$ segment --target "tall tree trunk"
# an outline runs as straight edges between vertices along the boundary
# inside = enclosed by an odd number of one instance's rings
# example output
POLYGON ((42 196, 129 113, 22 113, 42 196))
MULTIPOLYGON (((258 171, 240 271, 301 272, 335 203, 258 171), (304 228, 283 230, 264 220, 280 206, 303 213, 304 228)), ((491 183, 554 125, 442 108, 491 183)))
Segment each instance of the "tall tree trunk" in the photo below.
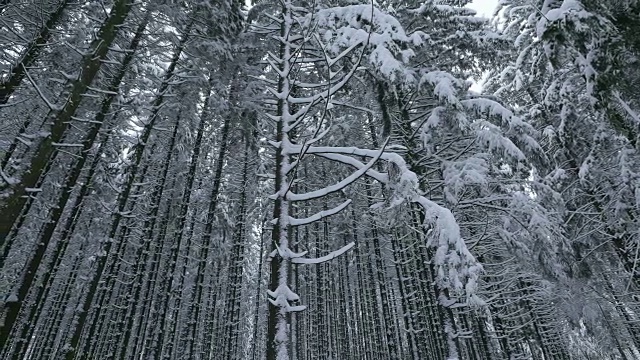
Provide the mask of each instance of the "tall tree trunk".
POLYGON ((82 96, 98 73, 112 43, 130 11, 133 3, 129 0, 117 0, 114 4, 108 18, 103 24, 90 47, 92 50, 84 59, 81 66, 82 70, 81 75, 73 82, 72 89, 64 105, 58 110, 52 111, 47 120, 48 123, 52 123, 49 136, 41 141, 28 167, 26 172, 18 183, 11 186, 11 193, 0 205, 0 246, 3 245, 14 224, 20 215, 30 193, 38 187, 45 170, 49 164, 51 158, 63 137, 68 126, 80 104, 82 96))
POLYGON ((32 332, 37 321, 42 315, 43 305, 43 301, 49 299, 49 294, 59 270, 71 236, 77 223, 79 215, 85 205, 85 200, 89 193, 95 173, 101 161, 100 157, 103 148, 109 137, 105 136, 95 153, 93 161, 89 169, 84 182, 79 190, 67 219, 60 233, 60 237, 54 250, 53 258, 50 262, 48 268, 44 271, 41 281, 44 285, 36 288, 37 292, 33 301, 33 304, 27 316, 20 339, 25 340, 21 349, 17 349, 14 353, 14 360, 18 360, 23 358, 23 352, 30 341, 32 332))
POLYGON ((195 339, 196 332, 198 327, 198 320, 200 316, 205 285, 205 275, 207 267, 206 265, 209 258, 209 252, 212 246, 212 238, 216 216, 216 210, 219 203, 219 195, 225 158, 227 152, 228 138, 231 120, 230 116, 226 116, 224 121, 219 152, 210 195, 210 201, 207 214, 207 218, 202 237, 202 242, 200 246, 200 253, 196 256, 197 262, 197 267, 195 285, 190 302, 192 309, 189 315, 193 322, 190 339, 195 339))
POLYGON ((245 140, 244 159, 240 192, 239 206, 234 230, 232 248, 230 256, 229 277, 228 285, 229 291, 227 302, 230 315, 226 320, 227 325, 226 344, 226 350, 225 352, 230 360, 240 360, 243 358, 239 346, 239 331, 241 299, 244 270, 244 258, 247 223, 246 225, 247 210, 249 198, 249 169, 253 153, 249 139, 245 140))
POLYGON ((128 310, 123 325, 124 331, 120 337, 120 354, 119 358, 122 360, 126 359, 128 345, 131 341, 130 337, 133 329, 135 317, 143 304, 140 294, 143 286, 144 274, 143 274, 152 242, 152 233, 156 223, 160 206, 163 196, 176 143, 181 114, 179 113, 176 119, 173 131, 163 163, 163 167, 159 177, 160 183, 155 185, 152 193, 150 196, 152 202, 148 217, 144 224, 142 236, 141 240, 143 245, 136 251, 132 273, 131 286, 127 289, 126 294, 128 298, 128 310))
MULTIPOLYGON (((188 209, 190 204, 191 194, 200 155, 205 126, 209 120, 210 113, 209 104, 211 93, 211 88, 208 88, 209 93, 205 101, 195 142, 182 201, 178 216, 178 223, 175 232, 173 236, 175 245, 172 248, 169 263, 169 273, 174 274, 177 265, 179 253, 186 230, 188 209)), ((210 210, 209 214, 213 216, 211 209, 215 210, 226 149, 230 118, 226 117, 224 121, 221 137, 221 143, 218 155, 216 171, 211 196, 216 196, 211 201, 209 208, 210 210)), ((165 287, 162 293, 164 296, 163 307, 159 330, 164 334, 169 318, 169 311, 171 296, 172 278, 168 278, 165 283, 165 287)), ((169 356, 172 347, 171 342, 167 345, 166 351, 164 349, 163 342, 164 336, 161 335, 159 349, 169 356)), ((172 330, 168 332, 168 335, 176 334, 177 318, 174 317, 172 324, 172 330)), ((178 288, 181 288, 184 283, 184 273, 187 270, 183 268, 179 281, 178 288)), ((178 296, 176 308, 179 312, 181 298, 178 296)), ((155 359, 160 359, 162 355, 158 350, 155 354, 155 359)), ((190 247, 190 243, 188 243, 186 247, 188 252, 190 247)), ((190 235, 186 240, 190 242, 190 235)))
MULTIPOLYGON (((133 163, 132 177, 128 179, 125 185, 126 201, 121 209, 111 220, 109 241, 103 249, 103 256, 98 258, 96 267, 98 271, 89 282, 90 292, 86 295, 93 298, 91 304, 86 304, 87 308, 92 307, 91 311, 83 321, 88 324, 88 329, 76 330, 80 336, 78 346, 73 349, 83 348, 76 351, 76 358, 85 359, 91 359, 91 350, 95 349, 95 344, 100 342, 94 339, 113 326, 110 320, 119 315, 117 311, 110 311, 112 307, 118 308, 121 304, 114 304, 122 293, 122 287, 118 278, 120 271, 128 265, 126 261, 121 261, 126 255, 128 237, 132 231, 132 214, 135 209, 135 199, 141 196, 144 190, 145 181, 149 179, 150 162, 141 160, 133 163), (115 216, 120 216, 121 221, 124 217, 126 223, 122 226, 118 226, 120 222, 115 216), (138 174, 136 163, 143 163, 142 171, 138 174), (111 244, 116 244, 115 252, 110 250, 111 244)), ((155 143, 151 147, 150 153, 154 153, 155 143)), ((86 298, 79 301, 85 306, 86 298)), ((123 199, 119 197, 118 204, 123 199)))
MULTIPOLYGON (((52 31, 60 24, 63 19, 63 14, 70 1, 68 0, 63 0, 48 16, 47 20, 36 36, 26 47, 18 61, 12 66, 11 71, 7 80, 0 84, 0 106, 7 104, 8 101, 13 93, 18 87, 24 78, 28 70, 27 69, 33 65, 37 58, 41 49, 46 45, 50 38, 52 31)), ((106 30, 106 22, 103 28, 102 36, 104 41, 113 41, 109 37, 108 31, 114 31, 114 28, 106 30)), ((0 3, 0 15, 3 12, 10 0, 3 0, 0 3)), ((83 68, 88 64, 86 58, 83 68)), ((99 34, 97 39, 101 39, 101 34, 99 34)), ((108 48, 108 43, 104 49, 108 48)), ((94 41, 94 45, 98 45, 94 41)))
MULTIPOLYGON (((31 124, 34 113, 38 114, 38 105, 33 104, 36 105, 32 113, 27 114, 26 117, 13 141, 5 153, 2 162, 0 162, 0 170, 5 171, 14 153, 18 148, 19 144, 30 144, 31 142, 24 138, 26 134, 27 130, 31 124)), ((8 184, 4 184, 0 186, 0 192, 8 184)))
MULTIPOLYGON (((33 282, 36 278, 40 264, 61 218, 67 203, 70 198, 74 188, 88 158, 90 149, 92 148, 111 106, 121 82, 133 57, 148 22, 147 18, 139 26, 131 43, 127 54, 123 60, 119 71, 107 90, 108 95, 103 100, 101 108, 82 144, 81 155, 69 173, 66 181, 60 192, 60 196, 56 205, 52 208, 49 220, 45 226, 35 251, 25 268, 17 294, 18 301, 8 303, 4 322, 0 328, 0 349, 3 347, 12 329, 33 282)), ((53 255, 59 257, 64 256, 60 252, 53 255)), ((45 278, 52 272, 46 271, 45 278)))
POLYGON ((253 322, 253 335, 251 339, 251 352, 252 360, 257 360, 261 358, 258 353, 258 347, 259 343, 258 334, 258 330, 260 326, 260 305, 261 303, 260 298, 263 273, 263 260, 267 255, 265 247, 264 234, 266 223, 266 218, 262 223, 260 235, 260 256, 258 262, 256 282, 255 304, 253 322))
MULTIPOLYGON (((156 322, 159 315, 156 310, 157 304, 164 298, 164 294, 159 294, 159 289, 163 289, 162 277, 161 273, 163 269, 161 264, 165 248, 171 248, 172 244, 167 244, 164 240, 166 236, 171 219, 170 216, 172 207, 178 205, 169 200, 162 216, 162 220, 158 233, 153 239, 155 246, 150 273, 152 277, 152 284, 147 289, 143 297, 148 304, 143 318, 143 325, 138 328, 137 337, 140 339, 136 348, 136 353, 150 353, 151 349, 154 330, 150 330, 151 325, 156 322), (152 300, 155 296, 156 300, 152 300)), ((174 178, 171 189, 174 189, 178 178, 174 178)), ((165 274, 165 276, 172 276, 172 274, 165 274)))
MULTIPOLYGON (((129 201, 129 196, 133 188, 138 170, 142 160, 144 151, 148 142, 151 133, 159 116, 160 109, 164 103, 167 92, 186 42, 189 36, 193 22, 191 22, 186 28, 182 37, 175 51, 164 77, 163 81, 158 90, 158 94, 151 106, 152 111, 143 129, 138 142, 134 147, 133 152, 133 160, 128 172, 128 178, 122 192, 119 197, 116 212, 114 213, 108 236, 109 239, 114 239, 117 233, 126 208, 129 201)), ((107 256, 110 252, 112 242, 108 242, 104 245, 103 253, 107 255, 98 258, 95 273, 90 283, 86 298, 83 302, 77 322, 74 325, 73 335, 70 341, 70 345, 65 357, 68 360, 73 360, 76 355, 82 332, 91 305, 95 296, 101 278, 105 269, 107 256)))

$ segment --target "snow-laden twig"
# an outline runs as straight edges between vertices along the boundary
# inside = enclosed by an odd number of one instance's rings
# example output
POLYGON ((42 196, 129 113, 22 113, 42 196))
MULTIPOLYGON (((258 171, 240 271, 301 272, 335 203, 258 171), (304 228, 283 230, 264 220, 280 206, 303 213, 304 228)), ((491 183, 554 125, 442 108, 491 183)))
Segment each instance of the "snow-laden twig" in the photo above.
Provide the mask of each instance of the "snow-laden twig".
POLYGON ((353 183, 361 177, 370 169, 371 169, 384 153, 385 147, 389 139, 387 139, 381 150, 379 150, 377 155, 373 157, 365 166, 341 181, 333 185, 317 190, 301 194, 297 194, 289 192, 287 195, 287 200, 292 201, 304 201, 319 198, 341 190, 353 183))
POLYGON ((0 176, 6 184, 10 185, 14 185, 18 183, 19 181, 16 179, 12 177, 7 176, 7 174, 2 170, 4 169, 0 168, 0 176))
POLYGON ((378 151, 353 147, 312 147, 307 148, 308 153, 352 166, 362 173, 388 186, 392 192, 392 198, 385 203, 380 203, 373 206, 379 208, 383 207, 392 208, 408 201, 419 205, 424 209, 425 217, 423 227, 432 230, 427 233, 427 244, 436 249, 435 256, 433 260, 437 268, 436 281, 439 287, 450 290, 450 295, 465 294, 467 302, 478 304, 483 302, 476 296, 477 280, 479 275, 482 271, 482 267, 470 252, 461 235, 456 219, 449 209, 445 208, 421 195, 419 189, 417 176, 410 170, 402 157, 398 154, 378 151), (366 164, 351 156, 359 156, 385 160, 395 168, 393 176, 373 170, 366 164))
POLYGON ((338 213, 348 206, 353 200, 349 199, 339 205, 329 210, 321 211, 309 217, 297 219, 298 218, 289 217, 289 224, 293 226, 297 226, 306 225, 327 217, 334 215, 338 213))
POLYGON ((351 249, 356 243, 352 242, 343 247, 324 256, 317 258, 308 258, 300 257, 291 259, 291 263, 302 264, 320 264, 331 260, 343 254, 351 249))
POLYGON ((24 65, 22 65, 25 73, 29 81, 35 89, 39 96, 46 104, 49 109, 55 111, 59 111, 60 109, 59 107, 51 103, 45 95, 44 95, 39 87, 31 77, 27 69, 24 65))
POLYGON ((640 126, 640 115, 631 109, 627 102, 623 100, 618 91, 614 91, 613 95, 619 103, 622 108, 626 111, 628 115, 632 118, 636 125, 640 126))

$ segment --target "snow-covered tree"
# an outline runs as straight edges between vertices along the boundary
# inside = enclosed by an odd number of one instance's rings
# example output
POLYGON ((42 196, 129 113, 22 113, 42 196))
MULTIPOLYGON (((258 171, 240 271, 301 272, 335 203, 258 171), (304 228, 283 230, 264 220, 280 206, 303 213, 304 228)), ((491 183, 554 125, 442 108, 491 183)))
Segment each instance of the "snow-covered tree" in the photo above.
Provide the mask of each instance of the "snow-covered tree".
POLYGON ((0 357, 8 359, 344 359, 630 359, 640 357, 638 286, 638 88, 638 2, 633 0, 502 0, 494 21, 476 17, 467 0, 381 1, 257 1, 249 6, 238 0, 158 1, 5 1, 0 2, 0 357), (487 78, 482 95, 469 90, 471 79, 487 78))

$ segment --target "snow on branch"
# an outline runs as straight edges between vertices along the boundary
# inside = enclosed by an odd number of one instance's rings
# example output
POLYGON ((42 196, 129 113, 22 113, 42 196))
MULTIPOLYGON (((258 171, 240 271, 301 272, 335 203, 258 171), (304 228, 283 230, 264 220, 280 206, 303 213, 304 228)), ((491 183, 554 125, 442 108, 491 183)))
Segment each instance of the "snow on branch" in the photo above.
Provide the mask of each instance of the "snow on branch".
MULTIPOLYGON (((404 160, 399 154, 351 147, 316 147, 312 146, 307 149, 308 153, 345 164, 358 169, 357 173, 366 175, 388 186, 392 191, 392 198, 385 203, 381 203, 373 206, 379 208, 386 206, 387 210, 408 201, 419 205, 424 209, 425 217, 423 225, 427 235, 427 245, 436 249, 435 256, 433 260, 437 270, 436 281, 439 286, 449 290, 451 296, 466 295, 467 303, 482 304, 482 300, 476 296, 477 280, 483 269, 469 250, 461 235, 457 221, 449 209, 445 208, 421 195, 416 174, 411 171, 404 160), (385 160, 389 165, 389 173, 381 173, 370 168, 371 161, 366 164, 351 156, 360 156, 385 160)), ((291 260, 296 263, 303 263, 305 259, 298 258, 291 260)))
POLYGON ((285 299, 289 301, 297 301, 299 300, 299 296, 291 290, 288 286, 285 285, 281 285, 277 287, 275 291, 273 291, 267 290, 268 295, 274 298, 278 298, 280 296, 284 296, 285 299))
POLYGON ((384 153, 385 146, 389 139, 377 153, 366 165, 338 183, 321 189, 301 194, 296 194, 291 192, 287 193, 286 199, 290 201, 304 201, 319 198, 341 190, 353 183, 361 177, 370 169, 371 169, 384 153))
POLYGON ((620 105, 627 113, 635 123, 635 125, 640 126, 640 115, 633 110, 628 104, 627 102, 623 100, 619 92, 614 90, 613 95, 616 100, 617 100, 620 105))
POLYGON ((49 101, 49 100, 44 94, 41 90, 40 88, 32 78, 29 73, 28 69, 23 65, 22 64, 24 72, 27 78, 36 91, 40 98, 44 101, 48 108, 54 111, 60 111, 61 109, 60 107, 55 105, 49 101))
POLYGON ((272 298, 267 299, 273 305, 282 309, 286 312, 297 312, 305 310, 307 306, 301 305, 295 306, 291 306, 289 302, 292 301, 297 301, 300 299, 298 295, 291 290, 287 285, 281 285, 274 291, 267 290, 268 295, 272 298))
POLYGON ((341 211, 349 205, 352 201, 350 198, 340 205, 329 210, 321 211, 309 217, 305 218, 297 219, 298 218, 289 217, 289 224, 293 226, 297 226, 309 224, 319 220, 323 218, 331 216, 341 211))
MULTIPOLYGON (((317 153, 314 155, 321 157, 355 167, 357 169, 363 169, 366 165, 358 160, 346 155, 338 154, 321 153, 317 153)), ((383 183, 388 183, 388 178, 387 174, 384 174, 372 169, 368 169, 366 173, 367 176, 374 178, 374 179, 383 183)))
POLYGON ((324 256, 317 258, 305 258, 301 257, 297 258, 293 258, 291 261, 292 263, 301 264, 320 264, 331 260, 343 254, 351 249, 356 243, 352 242, 343 247, 324 256))
POLYGON ((368 61, 371 66, 391 80, 399 78, 408 81, 414 81, 414 74, 405 65, 411 57, 415 55, 409 46, 401 46, 410 44, 418 45, 423 41, 417 34, 407 35, 401 23, 393 16, 384 12, 377 7, 367 4, 359 4, 323 9, 306 16, 304 20, 305 27, 314 27, 321 38, 325 52, 334 55, 330 62, 330 66, 345 56, 342 49, 351 49, 363 43, 368 50, 368 61))

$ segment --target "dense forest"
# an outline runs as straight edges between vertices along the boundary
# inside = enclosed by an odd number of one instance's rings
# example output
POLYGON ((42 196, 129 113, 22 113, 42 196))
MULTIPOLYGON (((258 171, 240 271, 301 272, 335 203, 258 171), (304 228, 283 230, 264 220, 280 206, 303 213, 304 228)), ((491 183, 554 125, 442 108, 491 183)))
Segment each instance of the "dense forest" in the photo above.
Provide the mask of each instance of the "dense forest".
POLYGON ((477 16, 467 0, 259 0, 253 3, 237 0, 0 0, 0 358, 10 360, 44 359, 235 360, 640 360, 640 0, 501 0, 491 19, 477 16))

